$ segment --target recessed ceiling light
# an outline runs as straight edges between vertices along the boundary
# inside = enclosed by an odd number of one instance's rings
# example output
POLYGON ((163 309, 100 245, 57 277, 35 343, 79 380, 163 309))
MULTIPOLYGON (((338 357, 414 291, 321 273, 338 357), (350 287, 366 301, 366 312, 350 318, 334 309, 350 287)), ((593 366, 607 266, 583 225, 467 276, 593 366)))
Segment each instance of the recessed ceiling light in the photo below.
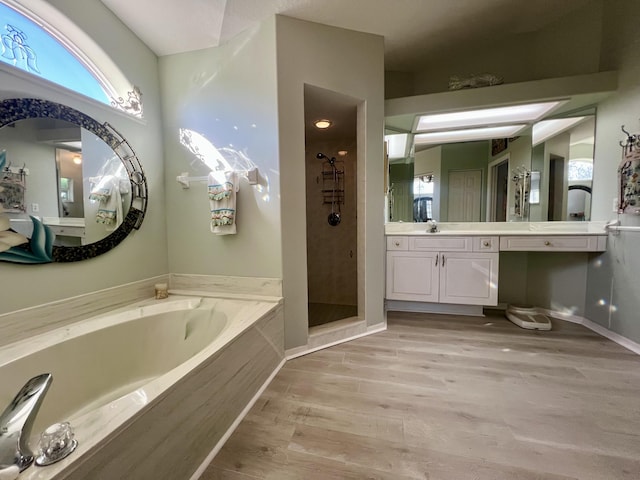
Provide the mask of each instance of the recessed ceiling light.
POLYGON ((329 128, 332 124, 331 120, 321 119, 316 121, 315 120, 314 125, 319 129, 324 129, 329 128))
POLYGON ((349 153, 348 152, 347 150, 341 150, 337 152, 339 156, 345 157, 343 156, 345 156, 349 153))
POLYGON ((529 125, 524 124, 510 125, 495 127, 478 128, 437 132, 433 132, 416 134, 414 138, 414 142, 419 145, 438 144, 461 142, 469 141, 486 140, 498 138, 507 138, 516 136, 519 132, 529 125))
POLYGON ((420 116, 416 130, 422 132, 456 128, 462 128, 510 123, 530 122, 538 120, 563 102, 559 101, 550 102, 499 107, 465 111, 420 116))
POLYGON ((73 163, 77 165, 80 165, 82 163, 82 159, 80 155, 74 155, 73 158, 73 163))

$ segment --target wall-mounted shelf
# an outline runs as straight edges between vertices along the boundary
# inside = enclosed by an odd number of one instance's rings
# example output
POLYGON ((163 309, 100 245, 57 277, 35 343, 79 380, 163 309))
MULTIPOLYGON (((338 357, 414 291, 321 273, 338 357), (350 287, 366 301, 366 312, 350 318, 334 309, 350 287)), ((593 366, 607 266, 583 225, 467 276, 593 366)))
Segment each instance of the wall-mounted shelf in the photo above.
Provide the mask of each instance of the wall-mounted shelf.
MULTIPOLYGON (((322 183, 323 187, 321 191, 323 196, 323 204, 344 204, 344 198, 345 194, 344 185, 344 168, 342 163, 342 169, 340 169, 338 164, 335 168, 325 162, 322 173, 322 183)), ((335 162, 339 164, 343 162, 335 162)))

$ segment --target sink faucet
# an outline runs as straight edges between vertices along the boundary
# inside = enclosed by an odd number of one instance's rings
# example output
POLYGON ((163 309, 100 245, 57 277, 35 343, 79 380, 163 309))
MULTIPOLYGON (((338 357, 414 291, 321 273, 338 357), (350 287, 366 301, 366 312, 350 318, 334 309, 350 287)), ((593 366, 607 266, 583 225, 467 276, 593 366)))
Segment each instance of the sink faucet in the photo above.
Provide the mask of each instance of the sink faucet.
POLYGON ((30 466, 34 459, 32 452, 27 444, 35 418, 47 390, 52 382, 52 374, 46 373, 32 378, 25 384, 5 410, 0 417, 0 467, 5 466, 17 465, 21 472, 30 466))

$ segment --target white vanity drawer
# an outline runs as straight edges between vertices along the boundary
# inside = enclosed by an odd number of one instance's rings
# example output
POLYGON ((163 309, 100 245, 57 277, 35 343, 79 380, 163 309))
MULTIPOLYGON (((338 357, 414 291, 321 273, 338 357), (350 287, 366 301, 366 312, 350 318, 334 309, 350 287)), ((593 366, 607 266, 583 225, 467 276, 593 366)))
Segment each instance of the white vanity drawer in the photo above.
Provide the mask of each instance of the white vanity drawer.
POLYGON ((453 252, 472 251, 472 237, 435 236, 417 236, 409 238, 409 250, 414 251, 449 251, 453 252))
POLYGON ((499 252, 499 237, 495 236, 487 236, 485 237, 473 237, 473 252, 499 252))
POLYGON ((554 236, 546 235, 544 236, 532 235, 526 236, 504 236, 500 237, 500 251, 571 251, 576 252, 603 251, 602 241, 599 241, 599 236, 580 235, 576 236, 562 235, 554 236))
POLYGON ((387 251, 404 251, 408 250, 408 237, 404 236, 387 236, 387 251))
POLYGON ((85 238, 85 227, 75 226, 47 225, 55 236, 67 236, 85 238))

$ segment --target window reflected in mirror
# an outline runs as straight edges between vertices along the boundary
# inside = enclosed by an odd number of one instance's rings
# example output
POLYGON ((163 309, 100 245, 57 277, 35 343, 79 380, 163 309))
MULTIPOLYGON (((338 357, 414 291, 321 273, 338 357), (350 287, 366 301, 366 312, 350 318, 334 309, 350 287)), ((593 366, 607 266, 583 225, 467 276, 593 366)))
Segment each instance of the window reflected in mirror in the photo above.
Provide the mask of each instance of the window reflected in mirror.
POLYGON ((435 183, 433 174, 419 176, 414 178, 413 187, 413 222, 426 222, 433 219, 433 201, 434 187, 435 183))

